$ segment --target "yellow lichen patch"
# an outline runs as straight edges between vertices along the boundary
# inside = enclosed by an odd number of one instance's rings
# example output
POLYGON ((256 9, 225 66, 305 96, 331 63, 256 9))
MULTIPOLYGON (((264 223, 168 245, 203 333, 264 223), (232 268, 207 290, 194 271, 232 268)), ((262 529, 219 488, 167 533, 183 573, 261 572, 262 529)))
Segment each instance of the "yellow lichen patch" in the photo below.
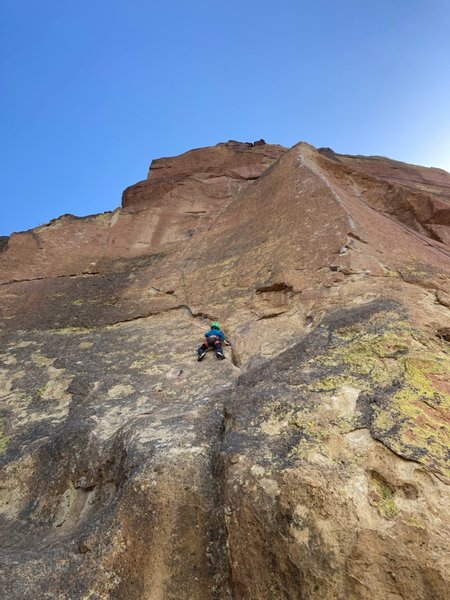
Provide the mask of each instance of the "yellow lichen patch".
POLYGON ((114 398, 127 396, 131 394, 135 391, 133 387, 130 385, 123 385, 119 384, 119 385, 114 386, 107 391, 108 398, 114 398))
POLYGON ((2 455, 5 451, 7 447, 9 439, 5 434, 3 429, 3 425, 1 421, 0 422, 0 455, 2 455))
POLYGON ((53 358, 49 358, 45 356, 38 352, 36 352, 31 355, 31 359, 33 363, 39 366, 49 366, 53 363, 55 359, 53 358))
POLYGON ((325 439, 327 435, 326 426, 325 428, 322 417, 315 413, 298 413, 292 418, 291 422, 294 426, 301 430, 308 439, 319 442, 325 439))
POLYGON ((329 449, 326 443, 331 430, 331 425, 323 419, 322 413, 310 412, 303 413, 299 412, 293 415, 290 422, 290 426, 296 429, 299 433, 301 437, 295 446, 293 446, 289 454, 290 458, 311 460, 312 457, 319 454, 324 457, 329 455, 329 449))
POLYGON ((355 385, 356 380, 362 380, 366 389, 373 388, 373 385, 389 385, 393 379, 400 375, 401 370, 396 359, 407 353, 411 343, 411 337, 407 331, 388 331, 378 333, 364 333, 352 338, 349 342, 335 346, 328 354, 317 357, 316 361, 325 367, 338 368, 345 371, 337 376, 328 376, 319 381, 315 382, 316 389, 335 389, 341 385, 355 385))
POLYGON ((320 456, 327 461, 329 461, 328 457, 326 456, 327 452, 327 448, 323 444, 319 444, 317 440, 313 440, 305 438, 303 438, 293 447, 289 453, 289 459, 300 460, 304 460, 313 462, 317 462, 317 456, 320 456))
POLYGON ((270 436, 289 435, 293 433, 301 439, 292 447, 290 454, 290 458, 306 458, 318 450, 324 450, 324 442, 330 432, 330 426, 324 419, 322 413, 318 412, 311 406, 303 406, 293 405, 289 403, 277 403, 268 410, 269 418, 261 423, 260 428, 265 434, 270 436))
POLYGON ((418 356, 412 355, 402 360, 404 371, 404 377, 401 388, 392 397, 390 402, 382 408, 377 409, 375 424, 379 430, 386 431, 392 427, 396 428, 391 444, 393 448, 399 451, 404 450, 405 446, 413 449, 423 463, 450 473, 449 468, 445 469, 448 446, 450 438, 450 394, 442 390, 435 382, 435 376, 444 372, 450 373, 450 358, 446 353, 423 352, 418 356))
MULTIPOLYGON (((428 353, 420 357, 413 357, 405 362, 405 382, 408 388, 414 392, 420 399, 432 401, 433 406, 441 408, 442 411, 450 409, 450 394, 445 391, 437 390, 435 382, 435 376, 446 373, 450 374, 450 356, 443 353, 439 355, 432 353, 428 353)), ((404 394, 405 398, 409 394, 404 394)))
POLYGON ((389 431, 396 426, 396 421, 393 415, 387 411, 383 410, 376 413, 375 419, 375 423, 378 429, 385 431, 389 431))
POLYGON ((425 530, 425 526, 421 523, 415 515, 411 515, 406 521, 406 523, 418 529, 425 530))
POLYGON ((357 384, 357 379, 353 377, 349 374, 344 375, 328 376, 323 377, 311 383, 308 387, 309 390, 315 392, 333 392, 338 389, 345 385, 352 386, 357 384))
POLYGON ((427 279, 433 274, 433 270, 427 265, 423 264, 419 262, 413 258, 411 258, 410 261, 402 265, 398 270, 398 271, 404 280, 409 281, 414 280, 412 281, 427 279))
POLYGON ((374 483, 377 497, 376 502, 378 511, 380 515, 386 518, 392 519, 399 515, 399 510, 395 503, 395 494, 392 488, 384 481, 375 479, 374 483))
POLYGON ((84 341, 79 343, 78 347, 83 350, 83 349, 87 349, 93 346, 93 342, 84 341))
MULTIPOLYGON (((441 362, 445 360, 443 354, 442 361, 434 355, 425 355, 427 356, 413 357, 405 360, 406 380, 409 386, 419 393, 423 397, 433 399, 436 393, 435 387, 432 380, 430 379, 430 375, 442 373, 442 369, 446 366, 441 362)), ((450 366, 450 360, 447 360, 447 366, 450 366)))
POLYGON ((450 356, 445 344, 414 328, 404 320, 386 321, 373 318, 370 327, 361 333, 357 324, 344 327, 337 331, 328 352, 308 360, 310 371, 324 374, 306 385, 305 389, 316 394, 334 409, 340 409, 339 390, 350 387, 360 390, 366 404, 366 418, 370 418, 375 435, 396 452, 444 472, 447 460, 447 452, 450 435, 450 390, 448 384, 448 374, 450 370, 450 356))

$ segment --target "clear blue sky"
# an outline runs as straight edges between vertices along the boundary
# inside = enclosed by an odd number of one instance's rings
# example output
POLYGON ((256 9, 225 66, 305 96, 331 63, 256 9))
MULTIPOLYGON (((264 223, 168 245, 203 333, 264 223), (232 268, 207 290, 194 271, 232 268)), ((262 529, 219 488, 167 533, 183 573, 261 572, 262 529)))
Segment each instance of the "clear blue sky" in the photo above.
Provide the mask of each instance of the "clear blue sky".
POLYGON ((36 226, 64 213, 84 215, 118 207, 123 188, 145 178, 151 159, 233 139, 253 141, 260 138, 290 146, 301 140, 345 153, 386 155, 401 160, 450 169, 450 1, 444 0, 111 0, 0 0, 1 100, 1 205, 0 236, 36 226))

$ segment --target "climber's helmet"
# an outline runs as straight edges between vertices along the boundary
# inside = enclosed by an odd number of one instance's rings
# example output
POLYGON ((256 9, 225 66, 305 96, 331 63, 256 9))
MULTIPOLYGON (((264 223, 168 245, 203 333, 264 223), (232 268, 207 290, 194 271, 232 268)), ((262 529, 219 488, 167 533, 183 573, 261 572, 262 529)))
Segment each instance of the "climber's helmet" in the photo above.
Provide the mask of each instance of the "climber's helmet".
POLYGON ((218 322, 213 322, 211 325, 211 329, 216 329, 220 330, 220 326, 218 322))

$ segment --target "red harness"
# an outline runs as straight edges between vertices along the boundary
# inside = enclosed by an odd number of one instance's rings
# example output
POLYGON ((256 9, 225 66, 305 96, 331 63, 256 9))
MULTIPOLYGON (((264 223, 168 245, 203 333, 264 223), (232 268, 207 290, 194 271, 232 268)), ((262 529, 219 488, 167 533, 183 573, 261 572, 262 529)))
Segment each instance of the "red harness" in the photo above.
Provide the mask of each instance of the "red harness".
POLYGON ((213 335, 215 336, 210 336, 207 338, 206 339, 205 343, 208 348, 210 347, 209 340, 215 347, 215 345, 220 344, 220 340, 218 337, 218 336, 213 335))

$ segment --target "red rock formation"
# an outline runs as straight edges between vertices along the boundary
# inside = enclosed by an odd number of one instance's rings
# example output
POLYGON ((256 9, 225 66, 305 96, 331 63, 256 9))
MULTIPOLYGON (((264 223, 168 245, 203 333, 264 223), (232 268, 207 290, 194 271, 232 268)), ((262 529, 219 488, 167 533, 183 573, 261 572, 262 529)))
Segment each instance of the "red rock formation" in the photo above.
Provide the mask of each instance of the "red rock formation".
POLYGON ((11 600, 41 597, 156 599, 246 599, 303 598, 445 600, 448 588, 449 524, 448 482, 450 330, 450 175, 440 170, 408 165, 380 157, 350 157, 301 143, 289 149, 260 142, 229 142, 152 162, 148 179, 125 190, 121 209, 80 219, 67 214, 43 227, 12 235, 0 251, 0 323, 2 340, 0 450, 3 469, 0 495, 2 588, 11 600), (225 362, 195 361, 195 350, 210 319, 220 319, 234 343, 225 362))

